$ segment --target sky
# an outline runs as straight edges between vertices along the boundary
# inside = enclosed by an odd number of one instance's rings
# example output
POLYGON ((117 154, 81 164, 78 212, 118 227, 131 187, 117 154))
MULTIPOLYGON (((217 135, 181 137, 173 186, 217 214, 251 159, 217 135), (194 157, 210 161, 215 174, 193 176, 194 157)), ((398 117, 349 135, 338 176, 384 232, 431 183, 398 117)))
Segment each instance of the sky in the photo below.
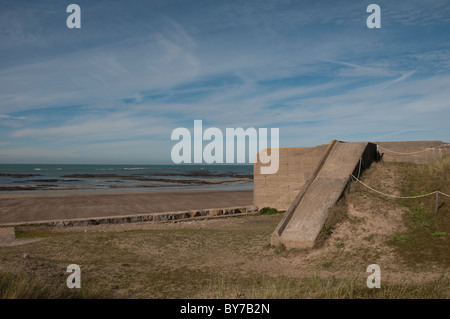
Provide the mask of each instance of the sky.
POLYGON ((203 120, 203 127, 232 128, 280 128, 280 147, 314 146, 328 143, 333 139, 352 142, 365 141, 432 140, 450 141, 450 2, 435 0, 366 1, 362 0, 303 1, 165 0, 96 1, 74 0, 0 1, 0 163, 117 164, 171 164, 172 131, 180 126, 193 130, 194 119, 203 120), (66 7, 73 2, 81 7, 81 29, 68 29, 66 7), (373 2, 381 7, 381 28, 368 29, 366 7, 373 2))

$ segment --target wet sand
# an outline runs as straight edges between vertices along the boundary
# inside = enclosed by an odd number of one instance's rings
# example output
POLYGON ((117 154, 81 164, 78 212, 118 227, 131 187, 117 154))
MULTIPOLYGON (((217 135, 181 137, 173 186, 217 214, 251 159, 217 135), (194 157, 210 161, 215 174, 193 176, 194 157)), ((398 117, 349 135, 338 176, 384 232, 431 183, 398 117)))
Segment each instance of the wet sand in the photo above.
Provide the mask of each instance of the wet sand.
POLYGON ((170 191, 135 193, 90 193, 64 194, 22 193, 0 194, 0 224, 8 223, 79 218, 142 214, 212 208, 220 208, 253 205, 253 190, 229 191, 207 191, 170 191))

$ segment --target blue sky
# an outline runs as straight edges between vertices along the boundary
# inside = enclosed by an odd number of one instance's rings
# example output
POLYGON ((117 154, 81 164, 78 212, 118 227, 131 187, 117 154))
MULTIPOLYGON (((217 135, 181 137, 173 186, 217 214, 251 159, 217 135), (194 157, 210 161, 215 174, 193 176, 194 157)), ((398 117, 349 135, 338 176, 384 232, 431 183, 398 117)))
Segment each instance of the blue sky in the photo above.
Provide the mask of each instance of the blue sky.
POLYGON ((349 141, 428 140, 450 140, 450 1, 397 1, 362 0, 330 1, 209 1, 151 1, 47 1, 0 1, 0 163, 111 163, 144 164, 171 163, 170 152, 175 142, 170 140, 172 130, 180 126, 192 129, 194 119, 203 119, 204 128, 214 126, 223 130, 227 127, 279 127, 281 147, 310 146, 327 143, 333 139, 349 141), (81 6, 81 29, 68 29, 66 8, 71 2, 81 6), (366 7, 374 2, 381 7, 381 29, 368 29, 366 7))

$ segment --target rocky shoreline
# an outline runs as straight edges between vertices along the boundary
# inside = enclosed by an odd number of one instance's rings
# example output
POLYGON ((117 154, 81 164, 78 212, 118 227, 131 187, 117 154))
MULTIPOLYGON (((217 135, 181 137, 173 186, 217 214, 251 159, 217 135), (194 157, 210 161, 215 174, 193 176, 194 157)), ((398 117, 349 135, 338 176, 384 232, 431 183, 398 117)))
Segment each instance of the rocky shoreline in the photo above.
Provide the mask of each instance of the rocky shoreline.
POLYGON ((249 174, 240 174, 233 172, 213 172, 206 170, 193 170, 188 172, 171 173, 165 172, 153 172, 149 174, 129 174, 125 175, 113 173, 80 173, 60 175, 55 176, 49 175, 34 174, 0 173, 0 178, 3 177, 10 180, 8 182, 0 183, 0 192, 31 191, 44 190, 42 191, 55 190, 79 190, 94 189, 149 188, 165 188, 197 186, 205 186, 247 184, 249 185, 253 183, 253 175, 249 174))
MULTIPOLYGON (((122 180, 105 180, 102 188, 116 189, 119 188, 160 188, 165 187, 170 188, 184 186, 208 186, 221 185, 252 184, 253 180, 249 178, 217 178, 213 179, 177 178, 151 178, 139 177, 129 178, 129 177, 122 180), (119 183, 123 181, 123 185, 119 183)), ((13 191, 25 191, 48 190, 79 190, 97 188, 89 184, 87 185, 78 185, 74 184, 70 185, 66 184, 56 184, 60 181, 67 182, 71 181, 78 182, 81 180, 48 179, 46 180, 29 180, 27 184, 15 185, 0 185, 0 192, 13 191)))

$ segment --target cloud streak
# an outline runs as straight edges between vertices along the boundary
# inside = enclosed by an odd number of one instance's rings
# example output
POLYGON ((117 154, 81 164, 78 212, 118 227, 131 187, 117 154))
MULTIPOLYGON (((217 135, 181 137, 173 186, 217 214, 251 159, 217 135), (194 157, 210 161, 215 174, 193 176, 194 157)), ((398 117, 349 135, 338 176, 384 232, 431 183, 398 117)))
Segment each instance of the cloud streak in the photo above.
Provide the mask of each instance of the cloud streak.
POLYGON ((229 1, 223 2, 193 1, 188 4, 167 1, 137 2, 128 5, 116 3, 106 6, 106 2, 80 2, 84 18, 82 30, 69 30, 64 27, 65 9, 58 1, 27 2, 19 1, 7 4, 0 14, 4 32, 0 34, 4 49, 0 53, 0 133, 3 140, 0 146, 0 162, 28 161, 99 162, 168 162, 171 149, 170 132, 178 126, 192 127, 194 119, 203 119, 205 126, 228 127, 280 127, 281 147, 322 145, 335 137, 344 140, 374 140, 382 137, 404 139, 447 139, 450 133, 446 120, 450 115, 450 62, 447 35, 450 30, 446 2, 381 1, 383 29, 370 31, 365 25, 365 4, 358 1, 247 2, 229 1))

